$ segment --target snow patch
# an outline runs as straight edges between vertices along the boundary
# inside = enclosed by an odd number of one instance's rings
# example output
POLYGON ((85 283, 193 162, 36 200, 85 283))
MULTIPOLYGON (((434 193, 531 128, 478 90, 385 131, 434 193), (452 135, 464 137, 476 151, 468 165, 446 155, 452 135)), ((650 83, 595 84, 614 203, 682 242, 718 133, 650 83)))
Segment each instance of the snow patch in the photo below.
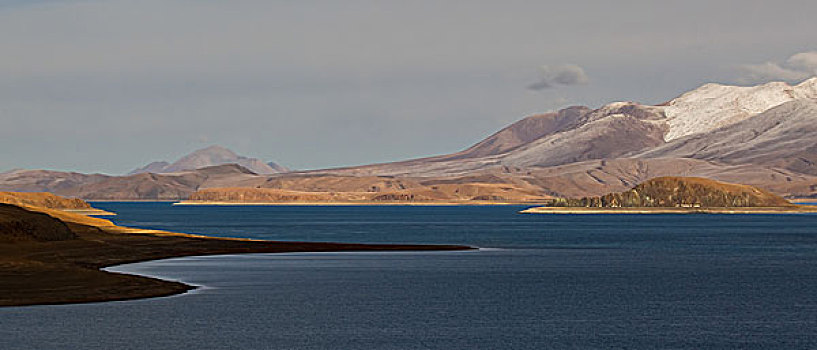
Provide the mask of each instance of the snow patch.
POLYGON ((713 83, 704 85, 697 89, 686 93, 671 101, 665 106, 661 106, 664 111, 669 130, 664 139, 669 141, 693 134, 706 132, 742 121, 772 108, 793 100, 805 98, 817 98, 817 76, 794 86, 781 82, 773 82, 762 85, 746 87, 722 85, 713 83))

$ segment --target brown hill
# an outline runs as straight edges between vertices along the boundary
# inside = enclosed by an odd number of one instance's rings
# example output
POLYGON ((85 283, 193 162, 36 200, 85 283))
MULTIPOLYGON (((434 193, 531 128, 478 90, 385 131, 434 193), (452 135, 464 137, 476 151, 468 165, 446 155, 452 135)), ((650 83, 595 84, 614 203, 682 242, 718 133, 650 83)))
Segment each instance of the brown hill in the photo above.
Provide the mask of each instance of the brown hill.
POLYGON ((766 207, 790 207, 795 206, 783 198, 761 189, 751 186, 725 183, 703 178, 687 177, 663 177, 653 179, 638 185, 628 191, 596 197, 587 197, 579 199, 561 199, 553 202, 551 206, 615 208, 635 208, 642 207, 671 208, 675 207, 688 208, 766 207))
POLYGON ((64 172, 36 170, 19 170, 0 174, 0 190, 34 192, 48 192, 63 196, 87 199, 116 200, 173 200, 184 199, 201 187, 212 187, 238 183, 247 178, 266 178, 257 175, 245 168, 235 164, 227 164, 218 166, 208 167, 186 172, 163 174, 142 173, 128 176, 88 175, 64 172))
POLYGON ((552 198, 541 194, 536 188, 520 186, 510 183, 460 183, 442 180, 436 181, 432 180, 404 179, 397 181, 389 178, 376 180, 369 178, 348 177, 351 183, 343 183, 344 177, 309 177, 301 180, 311 180, 315 183, 309 186, 303 181, 296 181, 292 184, 282 178, 276 185, 280 188, 210 188, 200 190, 192 194, 186 204, 192 204, 196 202, 259 203, 305 203, 320 202, 324 203, 371 202, 475 202, 542 202, 552 198), (308 189, 299 191, 280 187, 291 187, 308 189))
POLYGON ((75 192, 77 188, 94 184, 110 178, 111 176, 99 174, 85 174, 73 172, 67 172, 47 170, 31 170, 19 169, 7 172, 0 173, 0 191, 39 192, 48 192, 63 195, 70 195, 70 192, 75 192))
POLYGON ((12 204, 19 206, 32 206, 55 209, 89 210, 93 208, 86 202, 80 199, 74 198, 67 198, 44 192, 0 192, 0 203, 12 204))

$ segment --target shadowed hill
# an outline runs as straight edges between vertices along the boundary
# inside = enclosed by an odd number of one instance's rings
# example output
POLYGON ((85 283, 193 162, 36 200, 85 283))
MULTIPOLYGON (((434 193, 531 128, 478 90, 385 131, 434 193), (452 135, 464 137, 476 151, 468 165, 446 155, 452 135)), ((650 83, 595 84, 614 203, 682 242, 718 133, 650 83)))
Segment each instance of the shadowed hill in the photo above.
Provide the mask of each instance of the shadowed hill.
POLYGON ((77 237, 68 227, 65 223, 60 220, 46 214, 29 211, 14 205, 0 203, 0 244, 5 243, 27 241, 36 241, 40 242, 70 240, 77 237))

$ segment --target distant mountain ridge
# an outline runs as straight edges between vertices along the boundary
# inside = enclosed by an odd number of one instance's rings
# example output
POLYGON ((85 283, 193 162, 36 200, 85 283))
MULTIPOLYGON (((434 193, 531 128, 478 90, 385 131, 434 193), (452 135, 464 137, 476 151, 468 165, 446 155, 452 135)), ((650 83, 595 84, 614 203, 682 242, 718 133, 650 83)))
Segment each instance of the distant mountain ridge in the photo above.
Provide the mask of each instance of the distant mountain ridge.
MULTIPOLYGON (((557 112, 531 116, 515 123, 464 151, 448 155, 391 163, 323 170, 327 172, 358 175, 433 176, 455 175, 495 167, 522 168, 559 166, 583 161, 622 158, 655 158, 660 154, 652 151, 672 148, 690 137, 698 137, 717 131, 723 136, 722 128, 730 128, 725 133, 735 133, 752 127, 766 117, 765 112, 790 103, 802 106, 813 104, 817 97, 817 76, 794 86, 780 82, 748 87, 707 84, 658 106, 645 105, 632 102, 614 102, 594 110, 584 107, 570 107, 557 112)), ((788 159, 802 158, 809 160, 796 165, 782 165, 789 169, 817 175, 817 162, 811 162, 817 143, 817 136, 810 128, 796 135, 798 148, 782 148, 774 155, 788 159), (807 155, 798 154, 807 149, 807 155)), ((767 146, 773 144, 785 145, 793 142, 791 133, 780 133, 781 127, 756 130, 767 146)), ((722 158, 720 153, 712 152, 705 158, 693 154, 663 153, 662 157, 694 158, 733 164, 747 164, 732 156, 722 158)), ((817 115, 805 107, 798 111, 800 124, 817 123, 817 115)), ((730 154, 750 153, 757 144, 740 142, 730 146, 730 154)), ((766 166, 781 166, 781 162, 771 158, 759 156, 749 163, 766 166)), ((777 117, 783 126, 795 122, 784 117, 777 117)))
MULTIPOLYGON (((439 156, 360 166, 284 173, 285 169, 216 146, 196 151, 171 164, 166 162, 151 163, 124 177, 39 170, 16 170, 0 174, 0 191, 45 191, 67 196, 97 199, 185 199, 197 191, 210 188, 250 188, 310 192, 367 192, 366 196, 402 191, 429 198, 441 198, 445 195, 458 196, 471 188, 490 189, 495 192, 478 194, 482 198, 502 197, 504 192, 520 189, 525 193, 545 197, 588 197, 629 190, 636 184, 661 176, 699 177, 760 187, 782 196, 817 198, 817 77, 793 85, 779 82, 747 87, 707 84, 660 105, 646 105, 633 102, 614 102, 596 109, 578 106, 526 117, 462 151, 439 156)), ((233 194, 222 191, 219 195, 229 197, 233 194)))
POLYGON ((280 173, 289 171, 288 169, 274 162, 270 162, 266 163, 256 158, 250 158, 238 155, 234 152, 226 148, 215 145, 209 147, 197 150, 179 159, 173 163, 169 163, 165 161, 154 162, 129 172, 128 175, 133 175, 143 173, 153 173, 157 174, 166 173, 173 173, 199 169, 206 167, 228 164, 237 164, 251 171, 262 175, 280 173))
POLYGON ((20 170, 0 174, 0 191, 39 192, 48 192, 67 197, 104 200, 174 200, 186 198, 198 189, 204 187, 220 187, 242 181, 249 178, 259 178, 257 174, 236 164, 226 164, 217 166, 201 168, 196 170, 165 174, 145 173, 123 176, 116 176, 97 174, 87 174, 42 170, 20 170))

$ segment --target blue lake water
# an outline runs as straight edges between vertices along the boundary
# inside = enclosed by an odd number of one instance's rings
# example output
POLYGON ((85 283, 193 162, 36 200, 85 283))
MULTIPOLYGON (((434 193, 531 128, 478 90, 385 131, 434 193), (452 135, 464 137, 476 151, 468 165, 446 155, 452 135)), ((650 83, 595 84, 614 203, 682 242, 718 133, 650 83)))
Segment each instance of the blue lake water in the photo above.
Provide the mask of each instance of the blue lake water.
POLYGON ((269 254, 183 258, 120 266, 113 270, 157 276, 204 286, 193 293, 167 298, 79 305, 0 308, 0 349, 817 349, 817 215, 518 215, 519 207, 173 207, 166 203, 95 203, 100 208, 115 211, 117 224, 213 235, 283 240, 385 243, 456 243, 488 248, 476 252, 269 254))

